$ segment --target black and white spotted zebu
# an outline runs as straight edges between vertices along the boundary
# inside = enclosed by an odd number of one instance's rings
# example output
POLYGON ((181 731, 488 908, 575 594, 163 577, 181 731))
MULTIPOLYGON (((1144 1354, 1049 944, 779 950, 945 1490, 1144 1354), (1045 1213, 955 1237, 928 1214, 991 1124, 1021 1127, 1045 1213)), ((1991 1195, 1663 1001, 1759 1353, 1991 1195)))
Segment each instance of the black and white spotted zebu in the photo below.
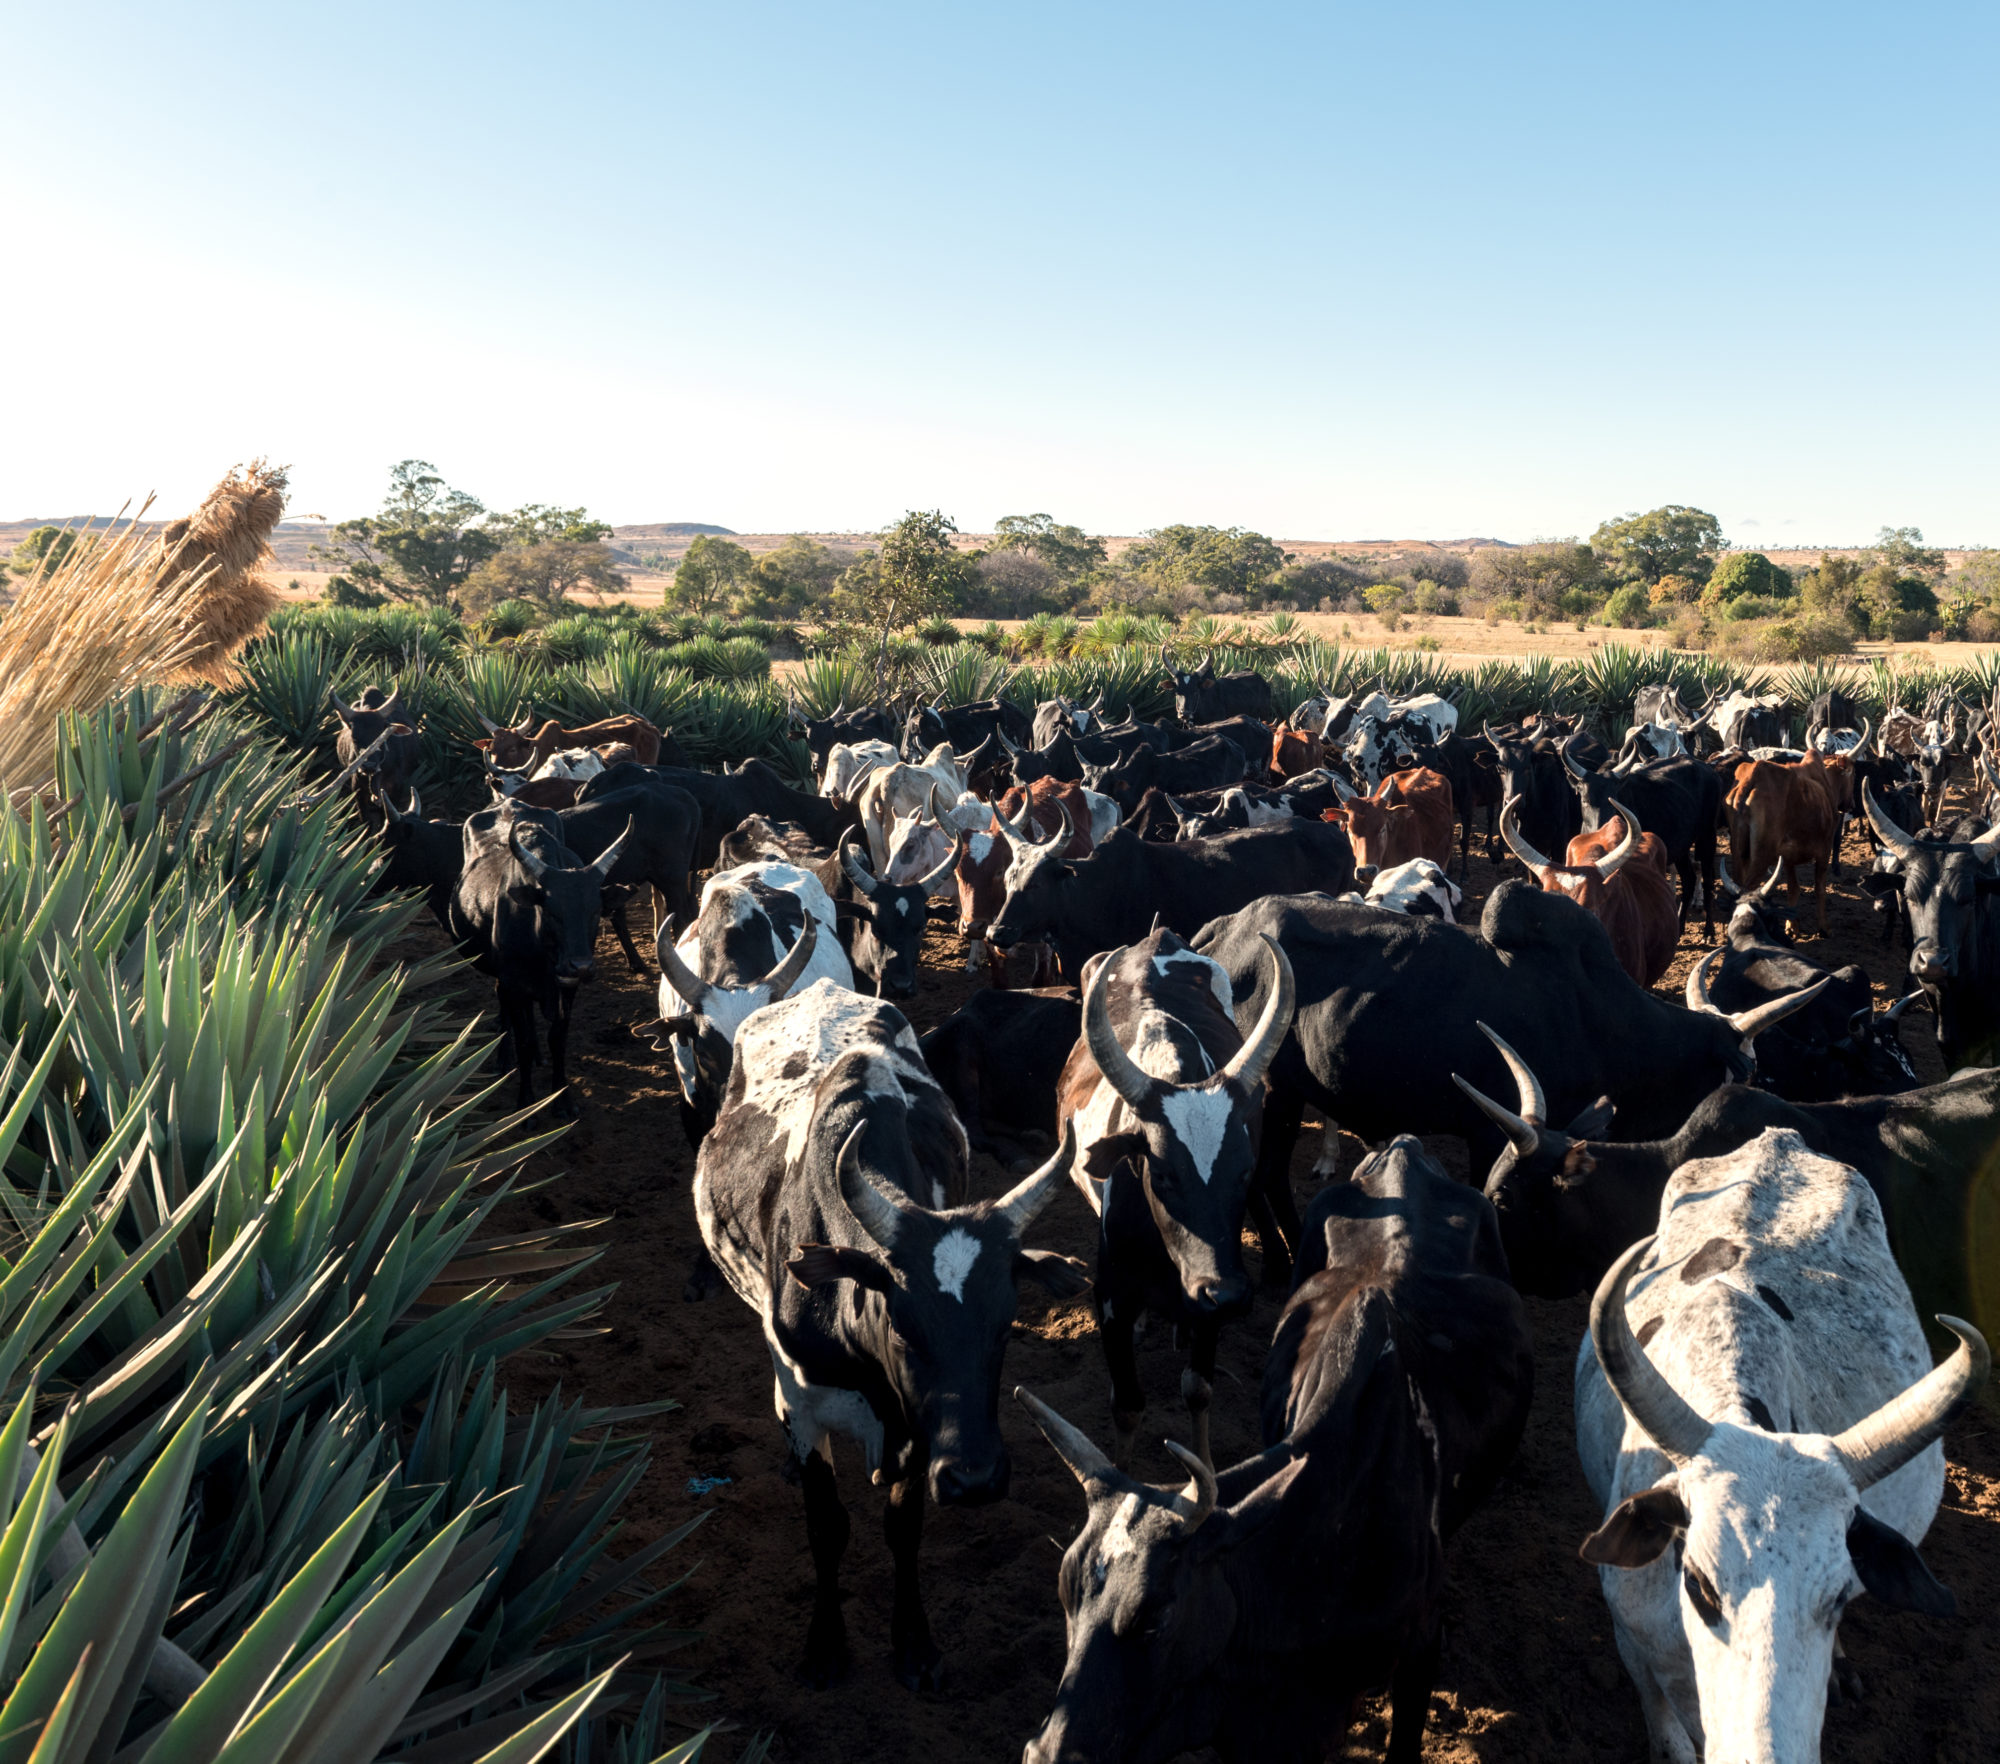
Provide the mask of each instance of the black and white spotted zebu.
POLYGON ((1730 1155, 1686 1163, 1670 1178, 1661 1201, 1658 1236, 1638 1242, 1604 1276, 1576 1367, 1577 1440, 1584 1471, 1606 1517, 1582 1551, 1599 1568, 1620 1655, 1638 1691, 1657 1761, 1817 1761, 1828 1683, 1838 1661, 1837 1628, 1846 1605, 1863 1590, 1889 1606, 1948 1615, 1953 1603, 1916 1551, 1939 1505, 1945 1475, 1940 1435, 1974 1395, 1987 1372, 1987 1346, 1970 1324, 1941 1318, 1961 1340, 1950 1361, 1935 1370, 1872 1190, 1851 1167, 1811 1153, 1797 1133, 1774 1128, 1730 1155))
POLYGON ((859 1445, 862 1464, 891 1487, 884 1529, 895 1562, 892 1638, 896 1674, 911 1688, 936 1687, 943 1669, 920 1599, 917 1570, 925 1486, 940 1505, 981 1505, 1006 1496, 1010 1464, 996 1418, 1003 1354, 1016 1306, 1016 1277, 1033 1273, 1064 1294, 1083 1289, 1076 1265, 1049 1252, 1023 1252, 1020 1236, 1064 1180, 1073 1143, 1069 1137, 1053 1159, 998 1200, 967 1202, 968 1152, 964 1127, 922 1060, 916 1037, 898 1009, 822 982, 753 1014, 739 1028, 726 1102, 698 1157, 694 1202, 704 1241, 738 1296, 758 1314, 774 1366, 776 1407, 801 1470, 818 1589, 805 1652, 808 1674, 822 1686, 839 1674, 847 1654, 837 1575, 850 1526, 835 1485, 830 1439, 837 1434, 859 1445))

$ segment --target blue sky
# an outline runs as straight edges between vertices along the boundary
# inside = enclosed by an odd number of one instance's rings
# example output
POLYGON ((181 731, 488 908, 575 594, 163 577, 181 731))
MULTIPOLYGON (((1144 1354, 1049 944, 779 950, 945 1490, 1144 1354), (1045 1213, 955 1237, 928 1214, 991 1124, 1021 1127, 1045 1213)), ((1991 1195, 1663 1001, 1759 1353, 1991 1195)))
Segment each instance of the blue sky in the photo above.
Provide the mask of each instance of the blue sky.
POLYGON ((390 461, 417 454, 490 503, 578 502, 615 521, 702 519, 747 531, 875 527, 913 506, 941 506, 969 530, 1034 509, 1110 533, 1187 520, 1327 538, 1584 534, 1604 516, 1675 500, 1713 509, 1738 543, 1844 543, 1910 523, 1941 544, 2000 543, 1999 11, 1989 6, 1632 5, 1172 6, 104 5, 69 1, 6 10, 0 177, 13 246, 1 285, 0 518, 100 510, 151 489, 179 508, 236 459, 262 452, 295 465, 295 512, 339 517, 373 508, 390 461))

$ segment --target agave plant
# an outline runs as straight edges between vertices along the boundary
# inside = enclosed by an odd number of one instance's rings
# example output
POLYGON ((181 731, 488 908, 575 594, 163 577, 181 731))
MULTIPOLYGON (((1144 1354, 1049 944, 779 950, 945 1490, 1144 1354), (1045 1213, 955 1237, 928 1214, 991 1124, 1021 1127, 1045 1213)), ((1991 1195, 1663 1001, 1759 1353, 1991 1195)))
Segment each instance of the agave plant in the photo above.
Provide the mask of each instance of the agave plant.
POLYGON ((966 642, 932 650, 920 670, 917 683, 919 692, 929 699, 942 695, 950 705, 978 702, 1000 695, 1014 670, 978 644, 966 642))
POLYGON ((821 718, 833 715, 841 706, 860 707, 872 702, 875 691, 874 667, 848 654, 810 656, 786 682, 799 709, 810 717, 821 718))

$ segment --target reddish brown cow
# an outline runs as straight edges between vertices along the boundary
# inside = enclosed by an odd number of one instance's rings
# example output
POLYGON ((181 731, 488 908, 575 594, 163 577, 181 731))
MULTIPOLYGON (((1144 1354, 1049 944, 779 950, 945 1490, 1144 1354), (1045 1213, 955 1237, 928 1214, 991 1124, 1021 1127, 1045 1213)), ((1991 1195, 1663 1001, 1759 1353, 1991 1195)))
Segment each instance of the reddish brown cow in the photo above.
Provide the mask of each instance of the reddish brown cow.
POLYGON ((1527 843, 1518 829, 1519 796, 1504 805, 1499 829, 1510 850, 1534 875, 1544 891, 1562 895, 1591 912, 1603 924, 1619 964, 1640 985, 1650 987, 1666 972, 1676 949, 1679 932, 1678 899, 1669 857, 1662 840, 1641 830, 1630 810, 1614 802, 1620 812, 1597 829, 1569 840, 1565 864, 1556 865, 1527 843))
POLYGON ((1414 768, 1387 775, 1369 797, 1355 797, 1339 808, 1322 812, 1322 820, 1346 826, 1354 849, 1356 866, 1383 870, 1417 858, 1428 858, 1443 868, 1450 860, 1455 818, 1453 794, 1448 779, 1426 768, 1414 768))
POLYGON ((1835 853, 1840 809, 1853 798, 1852 764, 1843 756, 1828 765, 1814 752, 1798 763, 1747 761, 1736 764, 1734 783, 1725 801, 1732 865, 1739 876, 1769 876, 1780 862, 1784 863, 1788 904, 1795 910, 1798 903, 1797 865, 1813 863, 1818 932, 1826 932, 1825 881, 1835 853))
POLYGON ((495 800, 511 801, 522 806, 554 811, 573 806, 582 786, 580 781, 557 778, 523 781, 510 793, 502 788, 503 778, 497 770, 489 765, 486 775, 495 800))
POLYGON ((1270 769, 1274 781, 1282 781, 1319 768, 1324 764, 1325 746, 1319 737, 1304 731, 1281 729, 1275 734, 1270 769))
POLYGON ((989 947, 984 929, 998 913, 1005 897, 1005 876, 1015 849, 1007 828, 1047 839, 1059 833, 1065 812, 1073 833, 1063 855, 1073 861, 1089 855, 1092 849, 1089 808, 1079 783, 1043 778, 1026 788, 1012 787, 996 805, 996 819, 990 830, 969 835, 960 850, 955 871, 960 903, 960 929, 969 939, 967 972, 988 966, 995 986, 1020 988, 1048 983, 1036 977, 1046 970, 1053 976, 1053 954, 1046 944, 1024 943, 1009 954, 989 947))
POLYGON ((648 721, 631 713, 572 729, 563 728, 555 719, 545 720, 538 729, 532 729, 533 713, 528 712, 517 727, 509 728, 479 717, 489 736, 474 743, 493 763, 507 770, 533 772, 559 750, 577 747, 599 747, 622 743, 641 764, 657 764, 662 739, 661 732, 648 721))

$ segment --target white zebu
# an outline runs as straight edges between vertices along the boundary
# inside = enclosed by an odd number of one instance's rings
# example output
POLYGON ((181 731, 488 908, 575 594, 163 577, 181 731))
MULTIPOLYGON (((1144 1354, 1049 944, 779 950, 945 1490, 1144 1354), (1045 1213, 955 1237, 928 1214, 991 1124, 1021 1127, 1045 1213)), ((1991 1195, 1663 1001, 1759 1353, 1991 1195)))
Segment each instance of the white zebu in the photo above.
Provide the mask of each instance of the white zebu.
POLYGON ((829 800, 850 801, 864 779, 874 770, 896 765, 900 757, 895 747, 886 741, 873 739, 852 743, 840 743, 829 749, 818 794, 829 800))
POLYGON ((1877 1198, 1855 1170, 1810 1153, 1796 1132, 1772 1129, 1731 1155, 1686 1163, 1670 1178, 1661 1201, 1659 1235, 1632 1247, 1600 1285, 1576 1366, 1577 1436, 1585 1474, 1607 1517, 1582 1550, 1599 1568, 1620 1654, 1639 1692, 1657 1760, 1800 1764, 1817 1758, 1840 1612, 1863 1589, 1888 1603, 1939 1614, 1952 1604, 1916 1553, 1942 1495, 1944 1426, 1970 1401, 1987 1371, 1986 1345, 1971 1326, 1946 1318, 1962 1346, 1934 1371, 1906 1285, 1890 1254, 1877 1198))

